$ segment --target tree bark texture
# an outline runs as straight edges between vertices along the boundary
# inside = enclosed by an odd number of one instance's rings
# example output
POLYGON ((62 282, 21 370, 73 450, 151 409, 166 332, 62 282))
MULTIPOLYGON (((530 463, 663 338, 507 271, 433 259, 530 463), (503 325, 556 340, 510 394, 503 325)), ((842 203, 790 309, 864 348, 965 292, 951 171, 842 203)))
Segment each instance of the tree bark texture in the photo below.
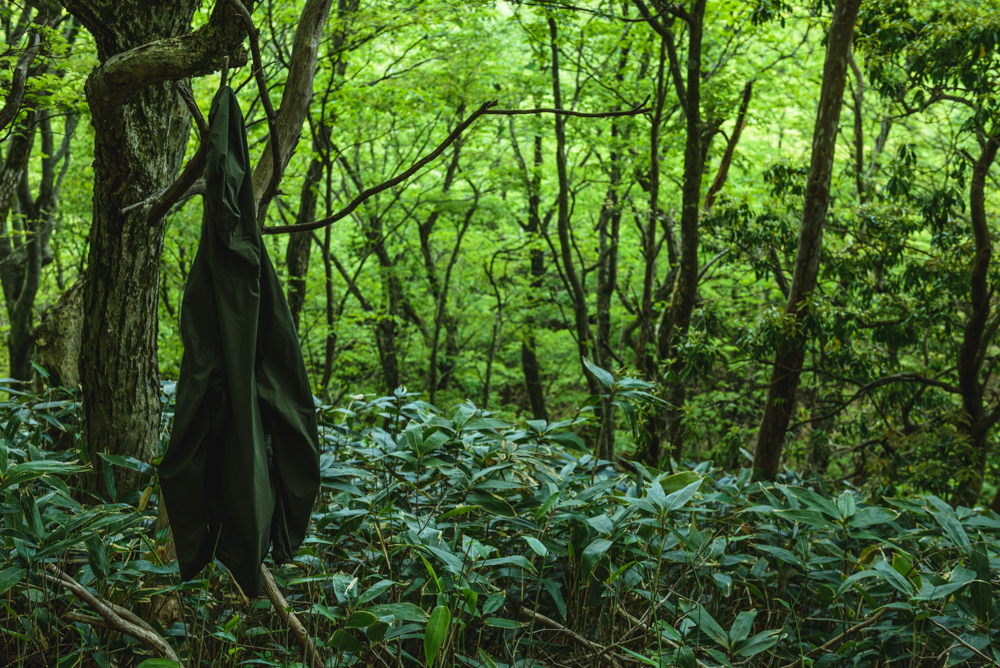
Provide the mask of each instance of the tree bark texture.
POLYGON ((786 322, 794 321, 794 332, 788 334, 787 342, 779 348, 774 358, 766 402, 757 438, 753 467, 763 478, 770 479, 777 475, 789 420, 793 410, 805 354, 805 336, 802 330, 802 323, 809 309, 808 302, 818 282, 823 230, 829 202, 836 142, 854 27, 862 0, 838 0, 833 12, 813 140, 811 160, 804 197, 802 220, 793 276, 784 313, 786 322))
MULTIPOLYGON (((164 227, 149 227, 142 207, 123 213, 122 209, 169 185, 180 169, 190 130, 190 113, 174 90, 170 80, 211 72, 242 40, 234 20, 224 21, 217 6, 211 22, 195 33, 190 32, 192 16, 200 3, 195 0, 180 0, 169 6, 132 0, 64 0, 64 5, 95 38, 100 64, 88 78, 86 90, 95 136, 93 213, 84 292, 84 316, 80 366, 88 453, 96 470, 101 470, 100 453, 131 456, 149 462, 156 452, 159 438, 160 394, 157 354, 157 298, 164 227)), ((113 482, 119 494, 135 489, 138 473, 117 466, 113 482)), ((90 481, 91 489, 104 490, 97 474, 90 481)))

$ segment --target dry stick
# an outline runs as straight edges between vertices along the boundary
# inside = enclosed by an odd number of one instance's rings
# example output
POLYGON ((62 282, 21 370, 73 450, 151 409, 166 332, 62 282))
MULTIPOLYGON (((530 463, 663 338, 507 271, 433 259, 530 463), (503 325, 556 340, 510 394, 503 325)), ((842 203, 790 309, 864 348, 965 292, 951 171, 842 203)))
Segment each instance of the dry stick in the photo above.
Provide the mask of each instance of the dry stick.
POLYGON ((618 112, 584 113, 558 109, 499 110, 493 109, 498 103, 497 99, 484 103, 466 119, 460 123, 456 127, 441 144, 402 173, 395 177, 380 184, 364 190, 352 200, 345 208, 329 217, 308 223, 280 226, 263 227, 262 234, 294 233, 318 229, 339 221, 349 215, 364 201, 377 194, 402 183, 435 159, 471 125, 483 115, 514 115, 547 113, 590 118, 599 118, 638 115, 650 111, 641 104, 630 110, 618 112))
POLYGON ((996 665, 995 661, 963 640, 956 634, 952 631, 931 618, 930 621, 936 626, 943 630, 952 637, 955 641, 963 646, 991 665, 996 665))
POLYGON ((258 209, 272 198, 276 192, 282 175, 282 164, 278 133, 277 116, 271 103, 264 74, 259 44, 259 31, 253 23, 252 16, 240 0, 229 0, 239 12, 247 26, 254 68, 254 73, 260 96, 267 120, 269 131, 269 141, 271 145, 273 165, 270 181, 264 191, 259 196, 258 209))
POLYGON ((291 610, 289 605, 280 591, 272 575, 265 565, 261 563, 261 569, 264 579, 264 591, 274 608, 278 611, 281 618, 289 627, 294 635, 303 647, 306 660, 312 663, 315 668, 324 668, 325 663, 316 650, 313 643, 309 637, 307 630, 291 610))
MULTIPOLYGON (((681 647, 661 633, 653 630, 646 624, 633 616, 626 611, 616 607, 616 611, 630 622, 650 633, 656 634, 660 639, 663 644, 672 649, 677 649, 681 647)), ((707 668, 707 665, 696 659, 697 667, 707 668)))
POLYGON ((151 630, 145 622, 135 623, 129 619, 137 619, 132 613, 128 612, 127 619, 115 610, 125 610, 95 596, 71 577, 53 564, 48 564, 47 569, 51 574, 43 572, 43 577, 66 588, 100 614, 104 622, 109 628, 133 637, 143 642, 155 651, 162 657, 177 662, 179 666, 183 667, 177 655, 167 641, 151 630))
POLYGON ((549 618, 521 605, 520 610, 521 614, 532 618, 543 625, 562 633, 582 646, 594 652, 602 660, 617 668, 618 664, 615 660, 635 663, 634 659, 615 653, 610 649, 588 640, 582 636, 549 618))
POLYGON ((797 668, 802 665, 805 658, 810 658, 815 655, 819 654, 841 643, 848 637, 872 624, 885 614, 889 609, 883 608, 866 620, 849 628, 839 635, 827 642, 804 655, 795 661, 784 666, 781 668, 797 668))

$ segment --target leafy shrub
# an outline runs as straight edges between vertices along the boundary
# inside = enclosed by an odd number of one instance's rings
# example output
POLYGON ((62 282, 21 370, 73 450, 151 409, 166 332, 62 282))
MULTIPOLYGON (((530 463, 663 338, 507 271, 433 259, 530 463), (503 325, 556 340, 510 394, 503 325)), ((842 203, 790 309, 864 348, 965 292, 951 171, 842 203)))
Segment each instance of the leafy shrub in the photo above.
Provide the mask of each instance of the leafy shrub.
MULTIPOLYGON (((994 643, 1000 606, 991 578, 1000 556, 1000 519, 991 513, 952 507, 933 496, 867 501, 850 489, 833 496, 790 475, 778 484, 755 483, 746 469, 731 475, 707 463, 670 475, 632 464, 628 476, 580 451, 575 422, 510 424, 465 403, 449 415, 402 393, 323 412, 322 493, 315 510, 313 530, 293 564, 271 569, 329 665, 544 666, 574 665, 737 666, 985 665, 1000 658, 994 643)), ((88 606, 47 577, 46 564, 57 564, 94 594, 133 611, 173 644, 185 665, 290 665, 302 654, 266 600, 246 602, 220 569, 210 565, 199 581, 182 583, 155 528, 156 483, 151 467, 123 459, 149 475, 134 504, 86 504, 72 482, 77 473, 74 399, 15 395, 0 407, 0 493, 4 523, 0 536, 0 656, 10 665, 172 665, 132 638, 108 631, 88 606)))

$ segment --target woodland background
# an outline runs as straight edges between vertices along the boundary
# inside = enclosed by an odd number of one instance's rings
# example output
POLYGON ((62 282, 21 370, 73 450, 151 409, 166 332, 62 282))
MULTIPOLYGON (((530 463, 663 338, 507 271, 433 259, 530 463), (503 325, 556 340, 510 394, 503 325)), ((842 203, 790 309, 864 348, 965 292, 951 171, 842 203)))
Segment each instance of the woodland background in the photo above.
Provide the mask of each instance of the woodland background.
MULTIPOLYGON (((720 0, 603 2, 301 1, 140 3, 136 0, 13 0, 0 6, 0 87, 0 266, 5 455, 8 570, 0 572, 0 592, 31 592, 49 521, 32 509, 70 482, 75 513, 156 513, 155 463, 167 438, 180 359, 180 301, 201 228, 199 126, 223 75, 238 92, 246 118, 265 245, 283 281, 330 444, 339 443, 325 470, 326 494, 361 495, 358 479, 388 470, 377 448, 413 452, 400 463, 411 514, 451 484, 436 449, 481 442, 508 454, 451 453, 479 473, 503 461, 525 475, 560 462, 548 484, 599 498, 657 498, 639 509, 663 523, 687 503, 704 503, 728 531, 739 513, 788 512, 811 531, 830 531, 848 580, 847 531, 909 516, 926 518, 954 552, 930 567, 949 592, 926 593, 913 564, 882 555, 901 582, 872 567, 872 553, 855 552, 856 573, 880 573, 892 607, 909 594, 926 603, 966 591, 977 640, 924 639, 937 660, 992 651, 991 539, 964 535, 1000 527, 986 508, 1000 509, 997 278, 991 239, 996 228, 1000 6, 997 2, 720 0), (512 442, 547 448, 545 455, 506 452, 512 442), (41 490, 9 482, 18 465, 41 490), (396 178, 433 151, 436 155, 407 178, 396 178), (20 531, 39 552, 23 552, 20 531)), ((598 503, 584 536, 568 525, 562 552, 534 537, 515 551, 536 560, 570 558, 579 579, 556 586, 538 575, 537 592, 595 642, 619 643, 602 628, 592 583, 629 532, 598 520, 608 508, 598 503)), ((677 608, 658 661, 690 661, 789 660, 808 651, 783 644, 788 633, 723 605, 719 657, 697 647, 716 633, 700 612, 677 608), (760 632, 759 651, 744 650, 752 627, 760 632)), ((826 563, 773 543, 762 551, 805 579, 780 574, 776 582, 841 604, 844 625, 898 609, 867 599, 855 611, 838 579, 818 595, 807 572, 826 563)), ((110 577, 143 547, 138 520, 110 525, 136 541, 110 555, 89 541, 83 582, 110 577)), ((451 590, 432 570, 406 592, 436 584, 438 601, 406 612, 424 623, 427 610, 485 616, 459 583, 451 590)), ((512 481, 474 502, 455 500, 452 518, 477 508, 499 522, 522 515, 512 481)), ((701 561, 681 574, 732 566, 688 532, 670 534, 664 523, 656 540, 662 561, 668 535, 701 561)), ((355 649, 338 626, 337 661, 355 662, 387 638, 355 649)), ((338 537, 351 533, 357 505, 339 498, 338 537)), ((529 665, 533 655, 515 643, 506 645, 511 665, 529 665)), ((383 543, 384 568, 378 582, 402 582, 383 543)), ((203 618, 231 633, 218 609, 202 606, 203 618)), ((334 626, 352 618, 349 606, 318 620, 334 626)), ((463 656, 453 635, 444 635, 442 657, 463 656)), ((417 655, 401 631, 396 660, 417 655)), ((796 527, 789 538, 804 551, 816 549, 796 527)), ((724 592, 734 579, 713 571, 708 580, 724 592)), ((810 652, 835 633, 819 625, 810 652)), ((538 520, 550 496, 532 492, 538 520)), ((933 532, 915 519, 897 532, 933 532)), ((101 535, 81 522, 77 539, 101 535)), ((351 594, 333 583, 342 607, 351 594)))

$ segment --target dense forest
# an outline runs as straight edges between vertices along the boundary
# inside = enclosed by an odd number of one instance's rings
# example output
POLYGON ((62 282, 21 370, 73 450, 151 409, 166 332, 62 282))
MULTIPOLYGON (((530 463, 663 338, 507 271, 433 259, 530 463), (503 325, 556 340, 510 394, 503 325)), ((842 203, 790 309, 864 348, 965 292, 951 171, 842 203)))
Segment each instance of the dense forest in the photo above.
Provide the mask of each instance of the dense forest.
POLYGON ((993 262, 1000 140, 1000 3, 993 0, 412 0, 171 0, 5 0, 0 6, 0 507, 0 661, 19 666, 340 665, 389 666, 915 666, 993 665, 1000 660, 1000 459, 995 444, 1000 413, 1000 263, 993 262), (260 241, 281 282, 316 404, 322 485, 307 536, 293 563, 272 566, 267 599, 249 599, 216 562, 197 580, 180 579, 156 470, 170 440, 183 358, 182 310, 202 236, 211 101, 225 85, 235 90, 245 123, 260 241))

